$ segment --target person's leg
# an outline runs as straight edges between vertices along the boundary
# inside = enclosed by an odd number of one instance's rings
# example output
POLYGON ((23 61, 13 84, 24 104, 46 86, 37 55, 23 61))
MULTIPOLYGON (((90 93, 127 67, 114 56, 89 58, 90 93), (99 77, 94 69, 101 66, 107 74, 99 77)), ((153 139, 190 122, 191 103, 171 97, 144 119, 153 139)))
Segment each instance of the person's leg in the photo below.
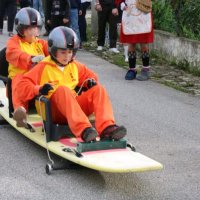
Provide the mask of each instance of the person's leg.
POLYGON ((52 114, 52 118, 54 123, 63 123, 68 124, 73 134, 77 137, 81 137, 83 132, 87 128, 92 127, 91 123, 89 122, 88 118, 82 110, 76 99, 74 95, 69 88, 68 88, 64 86, 60 86, 52 95, 50 99, 51 103, 52 114))
POLYGON ((28 7, 33 6, 31 4, 31 0, 21 0, 20 3, 20 8, 28 7))
POLYGON ((107 20, 107 10, 109 10, 105 7, 102 7, 102 11, 99 11, 98 14, 98 34, 97 45, 103 47, 105 43, 105 31, 107 20))
POLYGON ((3 28, 4 18, 6 8, 5 4, 6 6, 6 0, 2 0, 0 4, 0 34, 4 33, 3 32, 3 28))
POLYGON ((83 41, 87 41, 87 29, 86 14, 87 8, 89 7, 90 3, 91 2, 86 2, 82 3, 82 15, 79 15, 79 30, 82 43, 83 41))
POLYGON ((45 22, 45 28, 46 32, 42 35, 44 36, 48 36, 51 30, 51 28, 50 24, 47 23, 47 0, 42 0, 42 4, 44 13, 45 20, 44 24, 45 22))
POLYGON ((18 74, 20 75, 16 75, 12 80, 12 101, 14 109, 13 118, 16 122, 16 125, 19 127, 26 127, 27 117, 27 113, 26 115, 28 108, 28 102, 25 102, 18 96, 19 92, 18 92, 20 88, 18 88, 18 84, 21 80, 23 76, 24 75, 18 74))
POLYGON ((149 53, 149 49, 148 44, 141 44, 142 60, 143 66, 141 70, 141 73, 136 76, 136 79, 141 81, 145 81, 149 79, 150 77, 150 69, 149 62, 150 58, 149 53))
POLYGON ((82 3, 82 15, 79 15, 78 17, 78 21, 79 27, 80 37, 82 42, 87 40, 86 37, 86 21, 85 17, 86 13, 86 8, 84 6, 85 3, 82 3))
POLYGON ((21 99, 20 99, 18 95, 19 94, 18 90, 19 91, 18 85, 20 81, 21 81, 23 76, 22 74, 19 74, 15 76, 12 80, 12 98, 14 110, 21 106, 23 106, 27 111, 28 107, 28 103, 25 102, 21 99))
POLYGON ((51 25, 50 23, 51 30, 52 30, 57 27, 61 25, 62 25, 62 17, 58 16, 56 16, 52 15, 51 20, 51 25))
POLYGON ((8 14, 8 27, 7 27, 9 34, 9 36, 12 36, 13 35, 12 31, 13 33, 13 29, 15 16, 17 12, 17 8, 16 1, 9 3, 7 8, 8 14))
POLYGON ((39 0, 38 4, 38 8, 42 18, 44 21, 44 12, 43 6, 42 2, 43 4, 42 0, 39 0))
POLYGON ((33 0, 32 3, 32 7, 37 10, 38 10, 38 0, 33 0))
POLYGON ((125 63, 126 62, 130 61, 129 60, 128 55, 128 44, 123 44, 124 50, 125 63))
POLYGON ((109 24, 109 34, 110 44, 110 48, 116 48, 117 36, 117 17, 112 14, 112 10, 110 7, 108 20, 109 24))
POLYGON ((70 26, 74 31, 77 35, 77 36, 81 42, 81 40, 79 31, 78 20, 78 9, 70 9, 70 26))
POLYGON ((125 76, 125 79, 128 80, 132 80, 136 78, 136 76, 137 72, 135 68, 136 68, 136 44, 129 44, 128 53, 128 55, 129 69, 125 76))
POLYGON ((95 126, 98 132, 101 133, 106 127, 110 125, 114 125, 115 123, 112 107, 111 103, 106 91, 105 90, 101 85, 98 85, 94 86, 87 91, 82 93, 81 95, 77 97, 77 100, 80 106, 86 115, 88 116, 94 112, 95 116, 95 126))
POLYGON ((102 86, 98 84, 98 85, 94 86, 87 91, 83 93, 79 96, 78 95, 77 100, 80 106, 86 115, 88 116, 93 113, 94 113, 95 117, 95 125, 96 129, 100 135, 101 139, 106 137, 106 139, 119 139, 125 136, 126 134, 126 129, 122 126, 118 127, 115 123, 114 116, 112 107, 111 102, 106 91, 102 86))

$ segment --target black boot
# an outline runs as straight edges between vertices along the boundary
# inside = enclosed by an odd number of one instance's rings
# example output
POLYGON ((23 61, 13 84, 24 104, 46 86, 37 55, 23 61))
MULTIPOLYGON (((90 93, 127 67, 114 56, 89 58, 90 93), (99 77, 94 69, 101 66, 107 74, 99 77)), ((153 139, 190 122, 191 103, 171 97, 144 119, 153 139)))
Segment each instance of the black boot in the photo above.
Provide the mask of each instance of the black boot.
POLYGON ((127 135, 127 130, 124 126, 112 125, 110 126, 109 126, 103 130, 100 136, 101 140, 119 140, 124 137, 125 137, 126 133, 127 135))
POLYGON ((88 142, 96 141, 96 139, 97 135, 98 135, 96 130, 92 127, 89 127, 85 129, 84 130, 82 134, 82 137, 83 141, 88 142))
POLYGON ((128 52, 129 66, 130 69, 128 71, 125 76, 125 79, 128 80, 132 80, 136 78, 136 76, 137 72, 135 68, 136 66, 136 52, 134 51, 130 51, 132 52, 128 52))
POLYGON ((150 77, 150 71, 149 62, 150 58, 149 53, 148 51, 144 51, 142 54, 142 57, 143 67, 141 71, 141 73, 136 76, 136 79, 140 81, 145 81, 149 79, 150 77))

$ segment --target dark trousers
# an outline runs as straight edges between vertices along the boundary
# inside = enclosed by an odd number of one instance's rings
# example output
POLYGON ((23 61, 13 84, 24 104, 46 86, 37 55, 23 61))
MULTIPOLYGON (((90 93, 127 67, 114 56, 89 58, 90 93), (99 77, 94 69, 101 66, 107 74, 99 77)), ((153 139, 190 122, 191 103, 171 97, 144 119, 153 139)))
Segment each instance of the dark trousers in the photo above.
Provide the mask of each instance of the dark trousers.
POLYGON ((14 21, 14 20, 17 10, 16 0, 1 0, 0 5, 0 29, 3 29, 3 22, 5 14, 7 14, 8 18, 8 26, 7 28, 8 32, 12 32, 13 31, 14 21))
POLYGON ((102 9, 102 11, 100 12, 98 12, 98 38, 97 42, 98 46, 104 46, 105 42, 105 32, 106 24, 108 21, 109 25, 109 34, 110 48, 112 48, 116 47, 117 37, 117 17, 112 14, 112 8, 109 6, 104 6, 103 4, 102 9))
POLYGON ((51 22, 50 29, 52 30, 56 27, 61 26, 65 26, 69 27, 69 23, 64 24, 63 22, 63 18, 65 17, 62 16, 52 16, 51 18, 51 22))
POLYGON ((51 30, 51 26, 47 23, 47 0, 42 0, 43 10, 44 10, 45 22, 45 29, 48 34, 51 30))
POLYGON ((20 0, 20 7, 22 8, 32 6, 32 4, 30 0, 20 0))
POLYGON ((90 6, 90 2, 86 2, 81 4, 82 8, 82 15, 79 15, 78 24, 79 22, 79 29, 81 41, 87 41, 87 31, 86 33, 87 28, 87 24, 85 16, 86 16, 86 11, 89 6, 90 6))

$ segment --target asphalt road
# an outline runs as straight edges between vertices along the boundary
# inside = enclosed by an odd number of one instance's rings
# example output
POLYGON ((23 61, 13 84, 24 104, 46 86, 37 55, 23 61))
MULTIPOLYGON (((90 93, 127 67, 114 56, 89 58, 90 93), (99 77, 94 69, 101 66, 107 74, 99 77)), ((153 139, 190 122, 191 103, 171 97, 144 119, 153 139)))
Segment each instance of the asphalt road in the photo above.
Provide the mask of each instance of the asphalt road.
MULTIPOLYGON (((44 200, 48 199, 55 200, 63 199, 70 200, 164 200, 200 200, 200 99, 164 86, 152 81, 142 82, 124 80, 125 70, 113 65, 90 53, 83 51, 79 51, 77 58, 99 74, 100 81, 106 87, 112 101, 115 115, 117 123, 125 125, 128 130, 128 134, 127 139, 132 142, 138 151, 164 164, 164 169, 159 171, 140 173, 119 174, 105 173, 95 171, 84 168, 60 171, 56 171, 50 176, 46 175, 44 167, 47 161, 46 151, 30 141, 21 135, 11 127, 7 125, 4 126, 0 125, 0 199, 5 200, 44 200)), ((4 46, 8 36, 4 35, 0 37, 0 47, 4 46)))

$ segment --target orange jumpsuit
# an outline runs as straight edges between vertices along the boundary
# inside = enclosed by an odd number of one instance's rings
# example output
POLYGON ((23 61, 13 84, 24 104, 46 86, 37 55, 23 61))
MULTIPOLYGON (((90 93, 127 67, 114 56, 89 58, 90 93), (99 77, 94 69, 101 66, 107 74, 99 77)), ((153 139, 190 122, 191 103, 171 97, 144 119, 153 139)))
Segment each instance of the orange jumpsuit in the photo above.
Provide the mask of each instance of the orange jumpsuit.
POLYGON ((111 125, 115 124, 112 107, 111 103, 106 91, 99 83, 86 91, 81 93, 81 95, 77 96, 75 88, 82 85, 86 86, 86 80, 89 78, 93 78, 97 83, 98 79, 97 76, 90 70, 84 65, 76 61, 72 61, 72 62, 65 66, 63 70, 59 69, 55 62, 51 60, 50 56, 48 56, 31 70, 25 74, 19 84, 18 94, 21 99, 28 101, 34 97, 39 94, 39 89, 46 83, 51 83, 55 89, 49 91, 47 98, 50 98, 52 112, 52 116, 54 123, 68 123, 71 130, 76 137, 80 137, 84 129, 92 126, 89 121, 87 116, 94 112, 95 116, 95 127, 99 134, 107 127, 111 125))
POLYGON ((20 106, 24 106, 27 110, 27 103, 22 104, 22 103, 18 97, 17 92, 18 83, 19 83, 22 77, 22 75, 33 67, 33 65, 31 61, 31 56, 43 55, 45 56, 49 55, 48 50, 48 45, 46 41, 45 40, 37 39, 34 42, 30 43, 27 42, 17 35, 15 35, 9 39, 7 43, 6 58, 9 64, 9 66, 8 70, 9 76, 8 77, 12 79, 12 98, 14 109, 15 109, 20 106))

